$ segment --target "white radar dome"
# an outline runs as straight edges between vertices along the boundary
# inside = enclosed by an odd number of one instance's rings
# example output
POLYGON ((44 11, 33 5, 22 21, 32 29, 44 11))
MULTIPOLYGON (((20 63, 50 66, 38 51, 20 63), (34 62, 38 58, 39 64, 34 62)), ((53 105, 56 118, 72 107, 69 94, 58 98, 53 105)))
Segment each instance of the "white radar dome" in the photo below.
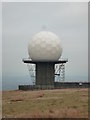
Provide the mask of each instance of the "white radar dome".
POLYGON ((51 32, 47 31, 42 31, 34 35, 30 41, 29 40, 28 49, 29 58, 33 60, 34 61, 55 61, 59 60, 59 59, 61 56, 62 52, 62 48, 60 40, 58 36, 51 32))

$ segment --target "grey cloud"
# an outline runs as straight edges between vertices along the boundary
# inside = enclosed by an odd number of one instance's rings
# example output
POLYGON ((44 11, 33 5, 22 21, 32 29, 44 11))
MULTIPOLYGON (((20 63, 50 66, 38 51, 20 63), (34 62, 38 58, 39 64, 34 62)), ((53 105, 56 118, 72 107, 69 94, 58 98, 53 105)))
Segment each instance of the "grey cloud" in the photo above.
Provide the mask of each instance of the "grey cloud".
POLYGON ((23 57, 28 57, 27 48, 27 44, 31 37, 33 35, 41 30, 43 25, 46 25, 47 29, 51 31, 56 33, 60 38, 62 42, 63 46, 63 53, 62 57, 66 58, 66 56, 69 60, 69 61, 67 65, 67 75, 74 75, 79 76, 77 75, 83 76, 81 75, 87 76, 88 72, 87 68, 88 64, 88 37, 88 3, 3 3, 3 53, 3 73, 6 75, 10 75, 10 73, 15 74, 15 73, 19 75, 26 74, 27 74, 27 67, 22 64, 21 59, 23 57))

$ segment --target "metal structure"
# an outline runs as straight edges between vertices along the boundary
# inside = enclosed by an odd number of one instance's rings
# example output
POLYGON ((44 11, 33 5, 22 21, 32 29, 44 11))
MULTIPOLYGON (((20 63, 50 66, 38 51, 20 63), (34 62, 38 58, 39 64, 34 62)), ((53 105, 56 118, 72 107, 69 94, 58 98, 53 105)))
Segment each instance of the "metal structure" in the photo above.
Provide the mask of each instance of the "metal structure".
POLYGON ((65 80, 65 63, 60 63, 62 64, 56 64, 55 67, 55 82, 64 82, 65 80))
POLYGON ((69 61, 66 59, 67 60, 63 59, 58 61, 51 62, 53 61, 43 62, 33 61, 29 59, 23 59, 23 62, 27 64, 29 72, 33 85, 37 86, 37 87, 42 89, 43 88, 45 89, 50 88, 54 88, 54 82, 64 82, 65 78, 65 63, 69 61), (55 79, 58 78, 57 80, 55 79))
POLYGON ((37 84, 36 83, 35 80, 36 72, 35 68, 35 64, 28 64, 27 62, 27 65, 30 77, 33 85, 37 84))

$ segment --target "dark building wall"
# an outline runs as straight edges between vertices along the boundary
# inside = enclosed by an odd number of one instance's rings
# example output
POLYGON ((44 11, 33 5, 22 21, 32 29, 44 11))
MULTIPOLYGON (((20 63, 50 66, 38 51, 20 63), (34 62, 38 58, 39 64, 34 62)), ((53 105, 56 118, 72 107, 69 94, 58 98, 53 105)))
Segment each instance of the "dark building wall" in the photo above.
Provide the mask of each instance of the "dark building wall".
POLYGON ((80 83, 82 82, 61 82, 63 83, 59 82, 54 82, 54 87, 57 88, 86 88, 90 87, 90 83, 84 82, 80 83))
MULTIPOLYGON (((81 84, 82 83, 76 82, 67 82, 63 83, 59 82, 55 82, 54 84, 54 88, 56 89, 60 89, 64 88, 62 89, 71 88, 90 88, 90 83, 85 82, 81 84)), ((44 87, 40 88, 35 85, 19 85, 18 88, 20 90, 28 90, 41 89, 54 89, 52 87, 50 88, 51 87, 43 88, 44 87)))
POLYGON ((54 63, 52 62, 40 62, 36 63, 36 85, 39 85, 50 86, 54 85, 54 63))

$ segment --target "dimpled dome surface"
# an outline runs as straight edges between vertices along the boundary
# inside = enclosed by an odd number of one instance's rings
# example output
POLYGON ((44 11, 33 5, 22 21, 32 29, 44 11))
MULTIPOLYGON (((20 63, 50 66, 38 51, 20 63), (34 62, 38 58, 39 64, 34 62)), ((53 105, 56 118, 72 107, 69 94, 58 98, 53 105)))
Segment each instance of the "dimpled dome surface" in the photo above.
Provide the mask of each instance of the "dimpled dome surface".
POLYGON ((57 61, 60 57, 62 53, 62 49, 60 39, 59 40, 58 36, 51 32, 47 31, 42 31, 34 35, 30 41, 29 40, 28 49, 29 57, 34 61, 57 61))

